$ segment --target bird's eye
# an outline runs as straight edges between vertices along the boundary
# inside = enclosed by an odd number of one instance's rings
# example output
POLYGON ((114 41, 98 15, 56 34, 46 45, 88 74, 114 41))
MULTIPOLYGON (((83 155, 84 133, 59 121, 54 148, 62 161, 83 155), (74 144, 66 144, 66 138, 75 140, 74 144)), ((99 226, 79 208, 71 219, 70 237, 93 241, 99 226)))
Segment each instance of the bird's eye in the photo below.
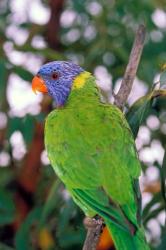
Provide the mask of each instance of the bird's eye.
POLYGON ((57 80, 59 78, 59 74, 57 72, 53 72, 55 73, 52 73, 52 79, 57 80))

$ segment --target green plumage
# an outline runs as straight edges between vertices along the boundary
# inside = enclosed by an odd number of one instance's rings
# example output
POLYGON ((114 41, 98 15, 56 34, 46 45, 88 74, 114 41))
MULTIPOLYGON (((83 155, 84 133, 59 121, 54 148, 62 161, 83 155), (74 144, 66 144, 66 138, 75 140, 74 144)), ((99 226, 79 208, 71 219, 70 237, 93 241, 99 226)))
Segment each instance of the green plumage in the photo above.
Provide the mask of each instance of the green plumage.
POLYGON ((73 89, 64 108, 55 110, 50 113, 46 121, 45 130, 45 143, 48 156, 55 171, 59 177, 65 184, 72 196, 74 200, 88 216, 100 215, 105 221, 115 242, 116 249, 121 250, 140 250, 149 249, 144 238, 144 233, 142 228, 138 221, 137 201, 140 192, 136 188, 136 183, 141 171, 140 164, 136 152, 134 140, 131 131, 125 118, 121 111, 115 106, 101 103, 97 87, 96 87, 94 78, 90 77, 82 88, 73 89))

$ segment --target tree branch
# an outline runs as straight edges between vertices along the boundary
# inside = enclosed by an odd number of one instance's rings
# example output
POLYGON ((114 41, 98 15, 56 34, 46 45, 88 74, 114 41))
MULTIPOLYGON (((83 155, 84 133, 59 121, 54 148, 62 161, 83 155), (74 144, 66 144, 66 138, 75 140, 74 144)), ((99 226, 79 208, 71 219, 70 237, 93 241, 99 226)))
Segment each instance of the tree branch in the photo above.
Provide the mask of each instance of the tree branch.
POLYGON ((59 37, 60 25, 60 17, 64 7, 65 1, 66 0, 49 0, 49 3, 51 12, 50 19, 48 22, 46 29, 46 39, 49 45, 49 47, 57 51, 58 49, 58 52, 61 48, 62 47, 61 44, 59 37))
POLYGON ((84 220, 84 224, 88 231, 87 234, 86 238, 84 243, 83 250, 96 250, 97 245, 103 228, 103 219, 100 217, 96 219, 87 217, 84 220))
POLYGON ((133 82, 136 75, 137 70, 142 52, 144 44, 146 31, 145 28, 145 26, 141 24, 138 29, 136 33, 135 39, 133 45, 130 55, 129 60, 120 88, 117 94, 118 95, 113 96, 115 97, 115 105, 119 107, 122 111, 127 100, 129 95, 132 88, 133 82))
MULTIPOLYGON (((144 44, 146 31, 144 25, 140 25, 136 33, 135 39, 133 45, 130 55, 128 64, 127 65, 126 69, 120 88, 118 92, 114 97, 115 97, 115 105, 119 107, 122 111, 127 100, 129 95, 132 88, 133 82, 136 75, 137 70, 142 52, 144 44)), ((86 239, 84 243, 83 250, 96 250, 100 237, 103 227, 103 221, 101 217, 97 218, 99 219, 84 218, 89 221, 85 221, 85 224, 88 231, 87 234, 86 239)))

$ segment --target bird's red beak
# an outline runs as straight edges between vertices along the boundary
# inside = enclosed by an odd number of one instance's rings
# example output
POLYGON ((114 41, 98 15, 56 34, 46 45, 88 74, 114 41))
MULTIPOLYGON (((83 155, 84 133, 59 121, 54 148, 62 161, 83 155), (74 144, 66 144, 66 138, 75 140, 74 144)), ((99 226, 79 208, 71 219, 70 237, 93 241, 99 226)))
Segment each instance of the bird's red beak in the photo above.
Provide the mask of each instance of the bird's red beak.
POLYGON ((35 94, 37 90, 38 91, 44 93, 48 93, 48 91, 45 83, 43 79, 39 76, 35 76, 32 81, 32 89, 34 92, 35 94))

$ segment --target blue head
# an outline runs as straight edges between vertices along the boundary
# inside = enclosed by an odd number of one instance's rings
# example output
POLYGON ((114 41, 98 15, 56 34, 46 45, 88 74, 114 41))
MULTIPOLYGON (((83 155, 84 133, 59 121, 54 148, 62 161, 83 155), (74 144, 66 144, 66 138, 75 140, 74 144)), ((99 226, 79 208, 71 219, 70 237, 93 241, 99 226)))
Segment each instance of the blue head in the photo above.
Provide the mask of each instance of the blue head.
POLYGON ((44 92, 48 92, 48 93, 55 101, 57 107, 63 106, 67 100, 68 97, 70 93, 73 81, 76 77, 77 76, 84 71, 81 67, 71 62, 61 61, 54 61, 43 65, 38 72, 36 77, 34 77, 32 84, 32 88, 39 91, 44 92))

